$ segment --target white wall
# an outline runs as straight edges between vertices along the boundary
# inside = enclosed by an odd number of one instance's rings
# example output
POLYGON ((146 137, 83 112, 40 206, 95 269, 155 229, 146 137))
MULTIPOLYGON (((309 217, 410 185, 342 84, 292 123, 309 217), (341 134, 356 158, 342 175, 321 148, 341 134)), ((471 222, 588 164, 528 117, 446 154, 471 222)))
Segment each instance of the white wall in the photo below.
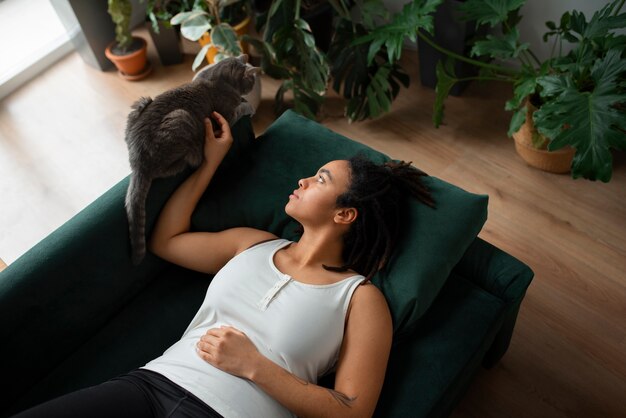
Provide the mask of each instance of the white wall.
MULTIPOLYGON (((566 11, 577 10, 584 13, 588 21, 596 10, 600 9, 611 1, 609 0, 527 0, 521 11, 522 19, 519 26, 521 41, 530 43, 530 47, 540 60, 544 60, 550 56, 552 42, 544 43, 542 37, 547 30, 545 22, 550 20, 555 21, 558 25, 561 15, 566 11)), ((408 2, 407 0, 382 0, 389 11, 393 14, 401 10, 404 4, 408 2)), ((408 42, 405 45, 410 48, 415 48, 415 45, 408 42)), ((622 7, 622 12, 626 12, 626 7, 622 7)), ((619 32, 626 34, 626 29, 619 32)), ((564 46, 568 43, 564 42, 564 46)))
MULTIPOLYGON (((576 10, 584 14, 588 22, 595 12, 611 1, 604 0, 527 0, 520 12, 522 19, 519 25, 520 37, 521 41, 530 43, 530 48, 538 57, 542 61, 549 58, 554 38, 549 39, 547 43, 543 41, 542 36, 548 30, 544 23, 547 21, 554 21, 558 25, 562 14, 567 11, 576 10)), ((564 50, 567 51, 567 46, 568 42, 564 42, 564 50)), ((626 12, 626 8, 622 7, 622 12, 626 12)))

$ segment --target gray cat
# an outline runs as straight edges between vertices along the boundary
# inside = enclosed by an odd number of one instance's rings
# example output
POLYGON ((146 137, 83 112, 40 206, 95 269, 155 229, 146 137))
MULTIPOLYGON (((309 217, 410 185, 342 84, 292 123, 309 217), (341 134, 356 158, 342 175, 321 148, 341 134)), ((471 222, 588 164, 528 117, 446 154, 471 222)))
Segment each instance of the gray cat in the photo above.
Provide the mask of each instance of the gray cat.
POLYGON ((187 166, 198 167, 204 159, 205 126, 204 119, 214 111, 219 112, 232 126, 241 116, 254 114, 254 108, 241 97, 250 92, 254 86, 256 74, 261 69, 247 65, 247 55, 242 55, 236 58, 227 58, 199 73, 192 82, 162 93, 153 99, 143 97, 133 104, 127 122, 125 140, 128 146, 130 166, 132 171, 125 203, 129 226, 133 265, 139 264, 144 257, 146 251, 145 234, 145 203, 152 180, 175 175, 183 171, 187 166))

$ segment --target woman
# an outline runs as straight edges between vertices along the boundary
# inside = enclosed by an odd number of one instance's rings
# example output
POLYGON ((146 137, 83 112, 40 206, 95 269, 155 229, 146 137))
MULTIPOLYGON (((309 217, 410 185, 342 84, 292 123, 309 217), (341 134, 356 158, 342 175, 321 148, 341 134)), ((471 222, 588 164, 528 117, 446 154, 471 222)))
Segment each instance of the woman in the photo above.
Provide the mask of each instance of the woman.
POLYGON ((392 321, 384 296, 369 280, 386 265, 398 236, 404 195, 409 193, 428 205, 435 205, 420 179, 425 174, 405 163, 376 165, 361 156, 328 162, 312 177, 301 179, 285 207, 285 212, 300 223, 302 235, 298 242, 283 240, 269 232, 250 228, 234 228, 218 232, 189 232, 191 214, 233 142, 229 125, 221 115, 213 113, 221 129, 213 133, 210 121, 206 119, 205 161, 172 195, 160 215, 149 244, 149 250, 164 259, 190 269, 216 275, 207 292, 206 299, 181 339, 158 358, 143 367, 99 385, 67 395, 21 413, 20 417, 49 416, 158 416, 265 417, 317 416, 364 417, 373 414, 382 387, 392 339, 392 321), (318 377, 331 371, 336 373, 334 390, 315 385, 318 377))

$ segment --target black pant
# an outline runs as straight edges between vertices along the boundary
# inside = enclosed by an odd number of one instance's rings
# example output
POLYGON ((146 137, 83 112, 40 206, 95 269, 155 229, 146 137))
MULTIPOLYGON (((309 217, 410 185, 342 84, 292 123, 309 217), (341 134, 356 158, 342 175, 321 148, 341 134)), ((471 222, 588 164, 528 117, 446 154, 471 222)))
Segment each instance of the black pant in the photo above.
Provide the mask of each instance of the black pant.
POLYGON ((158 373, 143 369, 138 369, 98 385, 67 394, 39 405, 15 415, 14 418, 27 418, 84 417, 97 418, 126 417, 131 418, 194 417, 223 418, 220 414, 189 392, 158 373))

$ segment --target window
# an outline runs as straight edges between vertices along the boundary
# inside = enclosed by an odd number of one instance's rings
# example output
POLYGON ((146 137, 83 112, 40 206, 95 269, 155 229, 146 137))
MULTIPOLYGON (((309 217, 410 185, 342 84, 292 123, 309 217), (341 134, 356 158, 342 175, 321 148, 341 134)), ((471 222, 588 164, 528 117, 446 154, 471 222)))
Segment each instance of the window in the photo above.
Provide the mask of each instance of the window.
POLYGON ((0 0, 0 58, 0 99, 6 96, 55 62, 73 49, 68 33, 51 4, 50 0, 0 0))

